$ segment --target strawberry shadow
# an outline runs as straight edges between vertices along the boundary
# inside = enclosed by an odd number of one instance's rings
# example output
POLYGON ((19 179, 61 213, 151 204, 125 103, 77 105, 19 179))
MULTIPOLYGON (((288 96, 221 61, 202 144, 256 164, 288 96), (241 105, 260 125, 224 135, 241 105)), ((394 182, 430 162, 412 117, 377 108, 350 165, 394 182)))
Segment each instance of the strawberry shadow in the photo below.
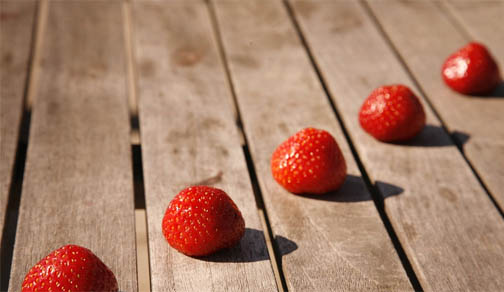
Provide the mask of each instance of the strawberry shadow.
MULTIPOLYGON (((373 199, 370 193, 367 188, 365 183, 362 177, 353 175, 347 175, 344 183, 341 188, 336 191, 327 193, 322 195, 317 195, 303 194, 297 195, 306 198, 331 202, 349 203, 356 202, 368 201, 372 201, 373 199)), ((397 195, 401 194, 404 190, 400 187, 390 184, 382 182, 376 182, 384 185, 389 190, 395 190, 393 191, 389 191, 389 196, 397 195)))
MULTIPOLYGON (((254 262, 266 260, 270 260, 263 231, 250 228, 245 228, 245 232, 239 244, 233 247, 219 251, 209 256, 195 258, 203 261, 229 263, 237 263, 254 262)), ((290 253, 297 249, 297 244, 294 242, 282 236, 275 236, 276 245, 283 247, 281 251, 282 256, 290 253)))
POLYGON ((377 182, 376 180, 375 186, 379 191, 381 198, 381 200, 384 200, 390 197, 396 196, 402 194, 404 191, 404 189, 395 185, 383 182, 378 180, 377 182))
MULTIPOLYGON (((411 139, 407 141, 396 143, 388 143, 388 144, 400 146, 411 147, 443 147, 456 146, 448 133, 444 128, 440 126, 430 125, 426 125, 418 135, 411 139)), ((469 135, 463 132, 459 131, 455 131, 451 133, 452 137, 458 145, 462 147, 469 139, 470 137, 469 135)))
POLYGON ((493 91, 488 94, 483 95, 475 94, 471 94, 467 95, 468 97, 477 98, 500 98, 504 97, 504 81, 502 81, 493 91))
POLYGON ((489 96, 490 97, 497 97, 501 98, 504 97, 504 82, 503 80, 489 96))

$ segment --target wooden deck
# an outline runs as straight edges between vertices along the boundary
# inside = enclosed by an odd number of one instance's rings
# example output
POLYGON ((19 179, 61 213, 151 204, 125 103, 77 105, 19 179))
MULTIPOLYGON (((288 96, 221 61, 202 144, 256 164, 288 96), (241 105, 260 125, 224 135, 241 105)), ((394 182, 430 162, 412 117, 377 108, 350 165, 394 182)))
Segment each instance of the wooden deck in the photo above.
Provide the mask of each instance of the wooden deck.
POLYGON ((489 46, 504 75, 504 0, 163 0, 0 0, 0 202, 1 278, 0 291, 18 291, 28 269, 49 252, 67 243, 79 244, 92 250, 112 269, 124 291, 504 291, 504 84, 489 97, 468 97, 457 94, 444 85, 439 71, 446 56, 472 39, 489 46), (224 189, 238 205, 246 221, 245 236, 237 247, 200 260, 184 256, 167 245, 160 228, 166 206, 179 190, 193 184, 208 184, 224 189), (319 197, 295 196, 282 189, 272 178, 268 161, 277 144, 307 125, 328 130, 337 140, 348 163, 348 177, 340 191, 319 197), (427 126, 410 144, 380 144, 360 128, 356 114, 367 95, 378 85, 404 83, 420 96, 427 116, 427 126))

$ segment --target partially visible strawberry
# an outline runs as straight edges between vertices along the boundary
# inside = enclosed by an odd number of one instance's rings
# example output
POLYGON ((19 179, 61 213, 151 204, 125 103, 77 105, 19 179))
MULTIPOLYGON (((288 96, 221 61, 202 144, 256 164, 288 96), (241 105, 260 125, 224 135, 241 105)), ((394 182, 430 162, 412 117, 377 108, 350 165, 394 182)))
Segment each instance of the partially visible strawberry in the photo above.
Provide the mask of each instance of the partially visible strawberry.
POLYGON ((208 255, 222 249, 231 247, 239 242, 245 231, 245 223, 240 211, 230 197, 223 191, 216 188, 205 186, 194 186, 185 189, 175 196, 169 205, 165 213, 162 223, 162 230, 165 237, 169 244, 180 252, 190 256, 201 256, 208 255))
POLYGON ((377 139, 384 142, 399 142, 407 140, 415 136, 422 130, 425 125, 426 116, 422 106, 419 100, 409 88, 403 85, 394 85, 390 86, 383 86, 374 90, 364 102, 359 113, 359 121, 363 129, 368 133, 377 139))
POLYGON ((335 139, 326 131, 313 128, 306 128, 293 135, 277 147, 272 156, 271 161, 271 168, 274 179, 287 190, 293 193, 300 194, 322 194, 336 190, 343 184, 346 176, 346 164, 342 153, 335 139))
POLYGON ((481 94, 482 95, 487 94, 493 91, 501 81, 500 73, 497 64, 485 46, 476 42, 472 42, 459 50, 447 58, 442 68, 442 75, 445 82, 448 86, 459 93, 473 95, 481 94))
POLYGON ((76 291, 118 291, 118 283, 113 273, 99 258, 86 248, 75 245, 65 245, 48 255, 31 268, 25 277, 22 286, 22 292, 41 291, 63 291, 67 292, 76 291))

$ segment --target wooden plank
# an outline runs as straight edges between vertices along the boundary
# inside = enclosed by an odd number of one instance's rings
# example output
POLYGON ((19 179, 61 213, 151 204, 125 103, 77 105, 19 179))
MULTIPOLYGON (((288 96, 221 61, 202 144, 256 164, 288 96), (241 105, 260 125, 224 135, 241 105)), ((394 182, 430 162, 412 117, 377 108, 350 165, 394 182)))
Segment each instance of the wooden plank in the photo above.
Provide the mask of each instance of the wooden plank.
MULTIPOLYGON (((424 290, 429 291, 501 291, 504 284, 501 274, 504 269, 504 225, 501 217, 459 152, 443 129, 431 110, 424 104, 428 124, 419 137, 404 145, 380 143, 364 132, 358 122, 358 112, 362 103, 372 90, 380 85, 404 83, 418 92, 399 61, 389 47, 359 2, 351 1, 311 1, 309 5, 305 1, 293 0, 293 6, 309 45, 330 93, 339 111, 370 178, 377 186, 384 199, 385 210, 424 290), (403 193, 393 197, 387 195, 387 187, 382 184, 384 180, 403 189, 403 193)), ((379 2, 376 6, 395 15, 394 5, 387 5, 391 2, 379 2)))
POLYGON ((145 2, 133 4, 135 45, 137 55, 140 124, 145 180, 152 291, 271 291, 276 289, 275 282, 255 201, 236 125, 231 93, 218 51, 207 6, 204 1, 174 1, 170 2, 145 2), (169 246, 162 233, 160 226, 166 208, 173 197, 185 187, 199 184, 213 185, 226 191, 236 203, 244 216, 247 228, 239 246, 210 257, 199 259, 185 256, 169 246))
POLYGON ((504 52, 504 26, 500 25, 499 19, 504 14, 504 1, 498 0, 475 1, 461 0, 455 1, 452 0, 444 2, 450 11, 456 18, 466 31, 468 31, 473 38, 484 43, 492 51, 494 56, 499 64, 502 72, 504 65, 504 57, 500 52, 504 52))
MULTIPOLYGON (((497 127, 489 127, 497 133, 479 133, 482 131, 477 128, 482 126, 482 122, 488 121, 490 119, 480 122, 474 122, 466 121, 467 125, 463 124, 455 125, 468 131, 471 135, 471 139, 464 149, 467 156, 476 169, 502 209, 504 209, 504 162, 504 127, 499 125, 504 125, 504 117, 498 113, 504 111, 504 84, 501 85, 497 93, 498 105, 492 112, 497 119, 491 121, 497 127)), ((471 2, 466 0, 464 1, 450 1, 442 2, 451 8, 452 12, 459 21, 475 40, 479 41, 487 46, 493 54, 500 68, 502 76, 504 76, 504 35, 504 25, 500 24, 502 15, 504 15, 504 1, 485 1, 471 2)), ((474 104, 477 107, 470 108, 471 115, 475 115, 482 108, 481 104, 485 103, 486 98, 474 104)))
MULTIPOLYGON (((3 231, 9 194, 14 167, 19 131, 23 109, 23 101, 28 73, 28 66, 32 36, 32 31, 36 8, 36 2, 16 2, 0 1, 0 162, 0 232, 3 231)), ((2 233, 0 233, 0 243, 2 240, 2 233)))
MULTIPOLYGON (((461 95, 448 88, 440 77, 440 69, 445 59, 452 53, 470 41, 454 25, 436 2, 426 1, 403 2, 393 1, 386 6, 382 0, 370 2, 382 25, 415 77, 420 83, 424 91, 449 130, 463 143, 464 152, 503 211, 504 207, 504 168, 504 127, 498 125, 504 124, 504 118, 501 114, 504 110, 504 99, 498 96, 482 97, 470 97, 461 95), (387 7, 391 7, 390 13, 387 7)), ((495 45, 503 40, 502 27, 489 25, 494 35, 488 38, 496 38, 487 44, 494 50, 494 55, 503 67, 502 45, 495 45)), ((494 7, 497 16, 503 10, 498 7, 494 7)), ((477 1, 478 5, 483 5, 482 1, 477 1)), ((498 16, 495 21, 499 20, 498 16)))
MULTIPOLYGON (((223 0, 214 3, 227 57, 254 163, 273 231, 282 254, 282 264, 289 290, 296 291, 338 291, 367 290, 406 291, 412 289, 380 218, 327 99, 281 1, 257 1, 235 2, 223 0), (325 129, 332 133, 341 147, 347 162, 349 175, 342 189, 335 193, 315 198, 293 195, 281 188, 271 177, 270 157, 277 145, 297 131, 308 126, 325 129), (284 241, 284 237, 296 244, 298 248, 287 255, 294 245, 284 241)), ((386 184, 392 192, 401 192, 394 186, 386 184)))
POLYGON ((500 25, 499 18, 504 14, 504 1, 500 0, 473 1, 465 0, 461 0, 455 1, 451 0, 444 2, 450 11, 456 18, 465 30, 469 32, 471 36, 477 40, 482 42, 489 47, 500 66, 501 70, 504 66, 504 57, 500 52, 504 52, 504 27, 500 25))
POLYGON ((90 249, 108 265, 117 277, 121 291, 137 291, 133 194, 128 110, 127 103, 125 60, 121 7, 119 2, 83 1, 50 1, 47 28, 43 36, 40 73, 35 94, 25 177, 23 188, 9 291, 19 291, 24 276, 31 266, 54 249, 69 243, 81 245, 90 249))

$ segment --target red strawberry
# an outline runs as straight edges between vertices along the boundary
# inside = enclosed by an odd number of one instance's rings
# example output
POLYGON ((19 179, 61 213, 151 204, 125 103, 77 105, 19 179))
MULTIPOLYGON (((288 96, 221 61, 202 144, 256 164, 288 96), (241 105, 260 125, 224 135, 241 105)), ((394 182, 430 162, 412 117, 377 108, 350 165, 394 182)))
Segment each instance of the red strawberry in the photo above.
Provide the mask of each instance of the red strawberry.
POLYGON ((113 273, 99 258, 86 248, 75 245, 65 245, 50 254, 41 260, 34 266, 30 270, 26 276, 22 284, 22 292, 35 291, 63 291, 67 292, 76 291, 118 291, 118 283, 113 273))
POLYGON ((383 86, 374 90, 364 102, 359 113, 359 121, 363 129, 368 133, 377 139, 384 142, 398 142, 407 140, 418 134, 424 127, 426 118, 423 108, 419 100, 409 88, 403 85, 393 85, 391 86, 383 86))
POLYGON ((346 175, 346 164, 342 153, 336 141, 327 131, 310 128, 306 128, 293 135, 277 147, 272 156, 271 163, 272 175, 277 182, 290 192, 298 194, 323 194, 338 189, 344 182, 346 175))
POLYGON ((483 94, 487 94, 494 90, 501 81, 501 78, 497 64, 492 57, 486 47, 473 41, 447 58, 442 68, 442 75, 445 82, 448 86, 459 93, 472 95, 483 94))
POLYGON ((172 247, 185 254, 191 256, 202 256, 211 254, 218 250, 230 247, 238 243, 243 235, 245 230, 245 223, 240 211, 230 197, 223 191, 216 188, 205 186, 194 186, 185 189, 175 196, 169 205, 165 213, 162 223, 162 230, 165 237, 168 242, 172 247))

